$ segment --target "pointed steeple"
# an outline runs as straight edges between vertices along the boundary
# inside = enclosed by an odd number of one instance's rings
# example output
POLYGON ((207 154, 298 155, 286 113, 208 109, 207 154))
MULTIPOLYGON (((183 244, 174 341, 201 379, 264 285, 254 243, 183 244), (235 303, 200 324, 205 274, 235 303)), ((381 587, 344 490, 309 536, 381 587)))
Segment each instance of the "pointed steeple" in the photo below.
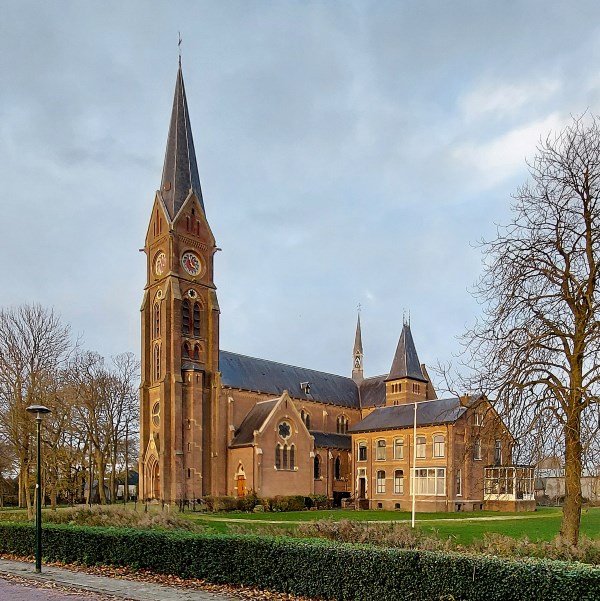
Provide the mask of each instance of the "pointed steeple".
POLYGON ((396 351, 389 374, 386 381, 408 378, 424 382, 428 382, 423 374, 413 339, 409 323, 404 323, 396 351))
POLYGON ((172 220, 176 215, 191 191, 195 193, 203 209, 204 208, 195 152, 180 59, 177 76, 171 117, 160 190, 164 203, 172 220))
POLYGON ((359 382, 364 379, 363 372, 363 352, 361 332, 360 313, 359 311, 357 322, 353 354, 353 362, 352 377, 355 381, 359 382))

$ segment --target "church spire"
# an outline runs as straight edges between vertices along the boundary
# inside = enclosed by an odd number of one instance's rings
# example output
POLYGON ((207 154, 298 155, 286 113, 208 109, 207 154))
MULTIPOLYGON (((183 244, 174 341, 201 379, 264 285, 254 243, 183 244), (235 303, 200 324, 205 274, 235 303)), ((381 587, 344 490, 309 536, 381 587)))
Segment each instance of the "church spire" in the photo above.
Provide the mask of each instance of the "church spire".
POLYGON ((359 311, 357 322, 353 354, 353 361, 352 378, 357 382, 364 380, 363 371, 363 352, 361 332, 360 313, 359 311))
POLYGON ((396 380, 407 378, 424 382, 428 380, 424 377, 414 343, 409 323, 404 323, 398 344, 387 381, 396 380))
POLYGON ((160 190, 163 200, 172 220, 183 204, 190 192, 194 192, 204 211, 202 194, 195 152, 180 59, 177 76, 171 117, 160 190))

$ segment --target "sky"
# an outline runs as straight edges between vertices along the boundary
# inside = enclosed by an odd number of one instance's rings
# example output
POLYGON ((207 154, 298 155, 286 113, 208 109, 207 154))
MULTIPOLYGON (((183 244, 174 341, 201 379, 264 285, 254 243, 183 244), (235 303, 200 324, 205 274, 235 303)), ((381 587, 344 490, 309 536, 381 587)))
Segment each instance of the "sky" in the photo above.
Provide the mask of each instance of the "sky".
POLYGON ((600 5, 594 1, 332 1, 60 1, 0 0, 0 173, 2 177, 0 243, 5 265, 0 292, 0 307, 36 302, 55 309, 87 348, 109 357, 129 350, 140 356, 140 308, 145 282, 144 240, 155 193, 159 187, 177 68, 179 31, 185 84, 207 217, 221 251, 215 257, 215 280, 221 311, 221 349, 350 376, 357 308, 360 303, 365 375, 388 373, 404 320, 409 318, 420 360, 428 365, 457 361, 461 335, 482 311, 470 292, 482 269, 479 239, 493 237, 497 224, 509 221, 511 196, 528 177, 526 159, 533 159, 539 139, 563 128, 573 115, 600 110, 600 5))

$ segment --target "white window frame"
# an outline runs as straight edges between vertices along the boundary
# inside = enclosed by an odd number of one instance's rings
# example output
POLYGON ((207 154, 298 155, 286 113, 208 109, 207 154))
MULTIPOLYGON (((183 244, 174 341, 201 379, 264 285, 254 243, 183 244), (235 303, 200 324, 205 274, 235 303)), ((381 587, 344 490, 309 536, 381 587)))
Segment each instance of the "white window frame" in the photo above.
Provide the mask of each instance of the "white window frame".
POLYGON ((416 441, 416 459, 426 459, 426 450, 427 442, 425 436, 417 436, 416 441))
POLYGON ((385 494, 386 490, 386 474, 385 470, 377 470, 376 475, 376 494, 385 494), (383 474, 383 478, 380 478, 380 474, 383 474))
POLYGON ((403 495, 404 493, 404 470, 394 470, 394 494, 403 495), (398 476, 399 473, 402 476, 398 476))
POLYGON ((429 467, 427 468, 414 468, 414 484, 416 496, 446 496, 446 467, 429 467))
POLYGON ((361 462, 363 461, 367 461, 368 457, 368 446, 366 442, 362 441, 358 442, 357 451, 357 461, 361 462), (364 449, 364 455, 365 455, 364 459, 361 459, 361 449, 364 449))
POLYGON ((394 439, 394 459, 396 460, 400 460, 404 459, 404 438, 400 437, 394 439))
POLYGON ((445 436, 442 434, 435 434, 433 437, 433 458, 440 458, 445 457, 445 436), (441 454, 438 452, 440 449, 441 445, 441 454))
POLYGON ((387 444, 385 439, 376 439, 376 461, 385 461, 387 457, 387 444))

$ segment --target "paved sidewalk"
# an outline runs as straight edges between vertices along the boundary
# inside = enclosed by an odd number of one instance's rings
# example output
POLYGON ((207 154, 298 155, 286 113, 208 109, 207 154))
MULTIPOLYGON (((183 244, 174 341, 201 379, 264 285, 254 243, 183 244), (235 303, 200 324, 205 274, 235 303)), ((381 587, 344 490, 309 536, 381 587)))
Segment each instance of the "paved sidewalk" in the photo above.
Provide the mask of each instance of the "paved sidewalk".
POLYGON ((38 583, 54 583, 58 585, 105 595, 111 595, 133 601, 239 601, 239 599, 206 591, 200 591, 123 579, 103 577, 51 566, 42 566, 42 574, 35 573, 35 564, 24 562, 0 559, 0 577, 4 574, 12 575, 38 583))

